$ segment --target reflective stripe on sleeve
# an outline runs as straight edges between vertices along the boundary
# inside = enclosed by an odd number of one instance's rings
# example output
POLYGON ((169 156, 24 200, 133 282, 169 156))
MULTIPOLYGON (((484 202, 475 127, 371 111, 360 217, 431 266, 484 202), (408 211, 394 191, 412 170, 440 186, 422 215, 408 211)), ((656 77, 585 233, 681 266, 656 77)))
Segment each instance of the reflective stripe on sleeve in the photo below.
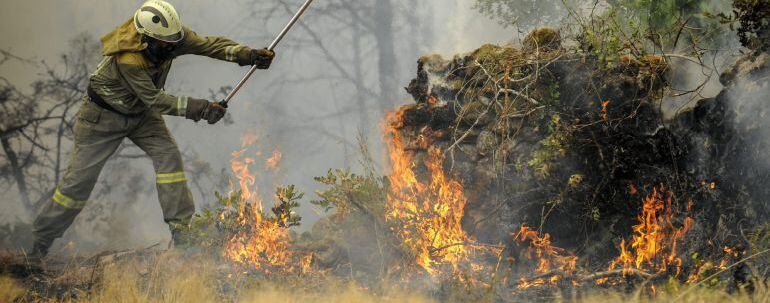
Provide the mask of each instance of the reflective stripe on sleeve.
POLYGON ((186 97, 178 97, 177 104, 177 115, 180 116, 185 116, 187 107, 188 105, 188 97, 184 96, 186 97))
POLYGON ((225 48, 225 60, 229 61, 233 61, 235 57, 234 55, 236 46, 229 46, 225 48))
POLYGON ((87 201, 77 201, 61 193, 61 191, 57 188, 52 199, 56 203, 66 208, 73 209, 82 209, 85 205, 87 201))
POLYGON ((176 172, 172 173, 158 173, 157 175, 157 179, 156 183, 159 184, 168 184, 184 182, 187 180, 184 172, 176 172))

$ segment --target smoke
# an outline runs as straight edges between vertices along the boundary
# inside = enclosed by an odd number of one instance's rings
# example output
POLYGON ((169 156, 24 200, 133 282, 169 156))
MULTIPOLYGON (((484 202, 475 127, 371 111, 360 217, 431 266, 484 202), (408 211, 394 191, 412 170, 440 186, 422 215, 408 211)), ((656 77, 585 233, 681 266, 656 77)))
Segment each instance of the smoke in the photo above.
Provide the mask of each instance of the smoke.
POLYGON ((442 55, 449 56, 470 51, 485 43, 490 43, 497 44, 508 43, 516 37, 517 32, 509 28, 505 28, 496 21, 486 17, 473 8, 475 1, 471 0, 453 0, 442 3, 436 3, 442 1, 433 1, 434 14, 439 17, 436 18, 434 28, 438 29, 436 33, 438 37, 437 41, 431 50, 442 55))
POLYGON ((770 148, 770 113, 768 109, 767 97, 770 93, 770 71, 766 67, 770 58, 767 53, 763 53, 739 65, 736 71, 739 77, 726 91, 727 104, 732 114, 732 129, 742 137, 744 141, 752 143, 754 149, 745 151, 745 158, 740 160, 749 175, 753 175, 770 169, 770 153, 767 153, 767 148, 770 148))
MULTIPOLYGON (((376 47, 372 34, 339 27, 338 21, 326 17, 315 8, 325 5, 317 2, 302 21, 307 27, 297 26, 277 49, 278 56, 270 70, 257 72, 235 99, 229 112, 233 124, 211 126, 169 116, 165 119, 182 152, 196 159, 196 163, 186 163, 187 171, 198 168, 198 162, 205 163, 209 169, 190 183, 198 209, 214 204, 213 191, 226 191, 223 180, 229 175, 230 153, 239 148, 239 138, 244 132, 256 130, 264 134, 266 148, 278 147, 283 153, 281 183, 293 184, 313 198, 312 192, 322 187, 311 178, 324 175, 329 168, 352 167, 356 169, 359 151, 356 140, 362 134, 376 160, 384 159, 378 125, 384 115, 377 97, 377 66, 376 47), (326 49, 334 54, 346 73, 355 75, 358 66, 364 93, 339 73, 307 30, 313 30, 326 49), (364 56, 356 63, 351 41, 360 40, 364 56)), ((128 161, 111 160, 103 172, 92 197, 99 195, 99 201, 92 201, 61 243, 72 241, 79 244, 78 249, 102 247, 118 248, 151 245, 168 239, 168 231, 162 220, 153 182, 153 171, 149 159, 132 159, 128 161), (116 172, 127 166, 136 172, 137 179, 124 180, 116 172)), ((400 11, 409 11, 410 16, 397 15, 394 21, 396 84, 404 86, 413 78, 417 58, 428 53, 448 55, 470 51, 485 43, 503 44, 518 41, 534 24, 506 28, 474 9, 475 0, 432 0, 414 4, 409 1, 392 0, 400 11)), ((60 55, 68 51, 68 41, 83 33, 99 38, 127 19, 142 1, 100 2, 73 0, 40 3, 12 0, 4 2, 0 15, 0 48, 33 60, 56 66, 60 55)), ((243 0, 213 4, 207 0, 174 1, 184 23, 201 34, 226 36, 253 47, 264 47, 289 19, 289 12, 281 9, 266 14, 263 2, 243 0)), ((174 94, 210 98, 219 87, 234 85, 247 69, 204 57, 187 56, 176 59, 165 89, 174 94)), ((23 87, 40 77, 40 65, 13 63, 0 66, 0 75, 23 87)), ((0 205, 6 222, 29 222, 32 218, 18 218, 18 200, 13 192, 0 205)), ((323 213, 309 206, 307 197, 299 214, 305 218, 301 230, 307 230, 323 213)), ((402 89, 395 93, 396 100, 386 100, 398 104, 409 102, 410 98, 402 89)), ((140 150, 126 142, 129 154, 141 154, 140 150)), ((560 20, 541 20, 540 25, 558 25, 560 20)), ((272 190, 265 189, 265 201, 270 201, 272 190)))
MULTIPOLYGON (((194 123, 177 117, 167 117, 166 121, 183 153, 191 154, 211 166, 206 175, 191 183, 198 210, 214 203, 213 190, 224 191, 222 180, 229 172, 230 153, 238 148, 240 135, 252 129, 265 134, 265 144, 277 147, 284 153, 282 183, 295 184, 309 195, 320 187, 311 177, 324 175, 327 169, 357 165, 357 138, 361 132, 379 161, 381 135, 377 126, 383 115, 374 96, 367 96, 365 102, 368 121, 361 120, 350 97, 353 88, 347 82, 334 77, 318 81, 308 78, 326 74, 334 68, 315 44, 307 42, 308 32, 298 25, 277 50, 278 57, 269 71, 257 73, 233 102, 230 113, 232 124, 212 126, 194 123)), ((57 67, 60 55, 69 51, 69 40, 83 33, 99 38, 127 19, 142 1, 104 2, 73 0, 50 2, 44 4, 13 0, 4 2, 0 15, 0 48, 32 60, 36 64, 11 62, 0 67, 0 75, 23 88, 40 78, 41 62, 57 67)), ((146 246, 169 239, 167 229, 163 222, 154 187, 153 171, 149 159, 113 160, 105 168, 91 198, 99 196, 98 201, 92 201, 59 245, 75 242, 76 249, 146 246), (126 180, 118 177, 122 167, 131 167, 138 179, 126 180)), ((502 43, 512 39, 511 31, 505 29, 471 9, 474 0, 458 0, 448 6, 444 0, 435 0, 421 4, 422 11, 414 17, 432 30, 410 40, 406 39, 409 30, 405 17, 395 20, 397 84, 405 85, 413 76, 414 61, 427 50, 450 54, 470 50, 483 43, 502 43)), ((223 35, 253 47, 265 47, 289 18, 288 12, 269 19, 254 18, 265 15, 259 2, 245 0, 212 4, 206 1, 173 1, 185 24, 202 34, 223 35)), ((245 68, 201 57, 185 56, 176 60, 165 89, 171 93, 199 97, 208 97, 221 86, 233 85, 245 72, 245 68)), ((348 58, 353 58, 347 36, 331 34, 334 23, 312 10, 302 21, 317 32, 325 46, 348 58)), ((3 222, 30 222, 31 218, 20 217, 18 194, 12 192, 0 205, 4 215, 3 222)), ((362 63, 364 85, 376 87, 376 58, 364 57, 362 63)), ((305 219, 303 228, 307 229, 320 217, 317 210, 305 207, 299 212, 305 219)), ((392 102, 407 103, 408 96, 401 89, 392 102)), ((141 154, 140 150, 126 141, 128 154, 141 154)), ((361 36, 362 44, 371 45, 370 36, 361 36)), ((343 61, 344 68, 352 71, 352 64, 343 61)), ((411 4, 393 1, 402 7, 411 4)), ((272 190, 265 189, 268 200, 272 190)), ((185 163, 189 172, 193 164, 185 163)))
MULTIPOLYGON (((679 34, 680 39, 673 50, 666 52, 675 56, 666 57, 670 67, 668 75, 671 87, 670 94, 665 97, 662 102, 662 110, 666 118, 672 118, 676 115, 694 106, 701 99, 716 97, 724 88, 719 79, 721 73, 731 66, 740 55, 741 46, 736 33, 725 26, 717 26, 715 20, 704 18, 697 35, 689 34, 679 34), (695 47, 701 55, 697 57, 692 54, 695 47)), ((731 3, 724 1, 705 1, 700 6, 705 11, 713 14, 731 11, 731 3)))

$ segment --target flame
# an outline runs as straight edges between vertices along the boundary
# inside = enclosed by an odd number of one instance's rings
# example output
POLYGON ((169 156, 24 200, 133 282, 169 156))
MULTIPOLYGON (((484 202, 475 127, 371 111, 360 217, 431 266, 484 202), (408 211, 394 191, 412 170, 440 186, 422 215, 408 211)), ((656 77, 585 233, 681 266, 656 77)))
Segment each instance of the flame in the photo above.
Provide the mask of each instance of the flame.
POLYGON ((610 101, 608 100, 603 100, 605 101, 601 101, 601 116, 603 120, 607 120, 609 118, 607 110, 610 103, 610 101))
POLYGON ((278 148, 276 148, 273 152, 272 156, 265 161, 266 167, 274 171, 278 169, 278 165, 282 158, 282 154, 278 148))
MULTIPOLYGON (((660 188, 654 188, 653 193, 644 199, 642 212, 637 218, 638 224, 632 227, 634 234, 628 245, 624 238, 619 247, 621 251, 617 259, 611 262, 610 269, 622 268, 627 275, 632 269, 636 269, 654 273, 665 272, 673 268, 675 276, 680 274, 682 262, 678 255, 678 248, 686 233, 692 228, 693 218, 686 217, 681 227, 676 227, 674 220, 678 214, 675 210, 675 205, 672 205, 672 195, 661 184, 660 188)), ((688 203, 687 208, 691 209, 692 203, 688 203)))
POLYGON ((441 266, 449 265, 455 270, 460 263, 466 263, 473 252, 467 244, 473 240, 462 228, 461 222, 467 200, 460 182, 446 175, 443 168, 444 157, 438 148, 430 147, 424 162, 430 177, 428 182, 421 182, 415 173, 415 155, 407 150, 403 139, 397 130, 401 127, 402 111, 388 113, 384 127, 385 139, 391 165, 391 171, 388 179, 390 183, 390 192, 387 196, 386 211, 386 221, 393 224, 395 233, 401 241, 406 251, 412 255, 416 264, 430 274, 436 274, 441 266))
MULTIPOLYGON (((715 270, 725 270, 728 266, 734 262, 746 252, 738 249, 727 246, 724 246, 723 249, 724 254, 719 260, 719 264, 715 266, 713 261, 707 261, 697 265, 695 267, 688 278, 687 277, 686 283, 689 284, 700 282, 703 277, 708 275, 711 272, 715 270)), ((708 240, 709 245, 713 245, 713 241, 708 240)))
POLYGON ((727 269, 728 265, 740 258, 745 252, 738 249, 727 246, 724 246, 723 250, 724 254, 722 258, 720 259, 720 263, 717 267, 721 270, 727 269))
MULTIPOLYGON (((257 174, 251 169, 257 162, 255 157, 245 156, 250 147, 256 144, 258 137, 252 133, 246 133, 241 137, 242 149, 232 153, 231 169, 237 180, 237 185, 240 192, 237 215, 235 219, 236 225, 233 232, 229 234, 225 247, 224 254, 228 259, 243 265, 247 265, 256 270, 261 270, 267 273, 275 271, 291 272, 298 271, 306 272, 313 255, 299 256, 290 249, 291 238, 288 229, 281 227, 279 221, 265 215, 259 189, 256 184, 257 174)), ((265 162, 267 166, 275 170, 280 159, 280 153, 277 149, 270 158, 265 162)))
POLYGON ((526 289, 534 286, 549 285, 554 285, 564 276, 568 276, 574 274, 577 264, 578 258, 570 252, 551 244, 550 234, 546 233, 541 236, 539 232, 531 229, 525 225, 522 225, 518 233, 514 234, 514 240, 520 243, 528 243, 527 258, 536 260, 538 264, 536 271, 539 274, 544 274, 555 273, 549 279, 539 278, 535 278, 530 281, 524 278, 520 278, 518 289, 526 289))

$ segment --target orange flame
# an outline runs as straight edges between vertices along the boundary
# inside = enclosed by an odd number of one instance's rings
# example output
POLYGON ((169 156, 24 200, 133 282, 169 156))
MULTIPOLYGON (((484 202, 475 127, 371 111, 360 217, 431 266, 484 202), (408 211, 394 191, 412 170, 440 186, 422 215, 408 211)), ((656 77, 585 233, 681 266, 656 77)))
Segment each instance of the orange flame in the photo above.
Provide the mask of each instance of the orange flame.
MULTIPOLYGON (((305 272, 310 263, 312 255, 304 256, 298 256, 289 247, 291 240, 288 230, 280 226, 279 221, 267 217, 263 211, 263 204, 256 181, 257 175, 251 169, 257 162, 255 158, 245 156, 246 152, 257 142, 257 136, 252 133, 247 133, 241 137, 242 149, 232 153, 231 168, 236 178, 240 192, 240 201, 236 218, 237 226, 236 231, 229 235, 225 247, 224 253, 227 258, 237 263, 250 266, 254 269, 269 273, 274 271, 293 272, 298 270, 305 272), (300 262, 295 262, 298 258, 300 262)), ((275 170, 280 158, 280 153, 277 149, 271 158, 264 163, 275 170)))
POLYGON ((555 273, 549 279, 541 278, 537 278, 530 281, 524 278, 520 279, 518 289, 526 289, 534 286, 549 285, 554 285, 560 280, 562 275, 567 276, 573 274, 576 268, 578 258, 570 252, 551 244, 550 234, 546 233, 541 236, 539 232, 535 231, 522 224, 520 231, 513 236, 515 240, 520 243, 529 243, 527 254, 527 259, 536 259, 538 266, 535 273, 542 274, 555 273))
MULTIPOLYGON (((681 227, 675 227, 674 220, 677 214, 675 207, 672 203, 672 195, 661 184, 660 188, 655 188, 652 194, 645 198, 641 214, 637 218, 638 224, 632 227, 634 233, 629 245, 624 238, 620 245, 620 256, 610 264, 610 269, 621 268, 627 273, 634 269, 658 273, 668 271, 671 267, 675 270, 674 274, 678 276, 681 270, 682 261, 678 254, 678 247, 684 236, 692 227, 694 219, 686 217, 681 227)), ((693 205, 688 202, 688 209, 693 205)))
POLYGON ((430 182, 420 182, 414 170, 415 166, 414 154, 406 150, 404 141, 398 131, 401 121, 401 111, 394 113, 388 113, 386 120, 388 124, 384 126, 385 140, 390 159, 391 169, 389 179, 391 191, 387 196, 386 211, 386 220, 395 226, 394 231, 401 241, 406 251, 412 255, 416 264, 430 274, 435 274, 444 265, 451 265, 452 269, 457 269, 458 264, 469 260, 472 250, 467 244, 472 241, 462 228, 461 221, 464 215, 464 208, 467 202, 461 183, 446 175, 443 168, 444 157, 439 149, 432 147, 428 149, 428 154, 424 162, 430 176, 430 182))
POLYGON ((274 170, 274 171, 278 169, 278 165, 282 158, 282 155, 280 151, 276 148, 273 152, 272 156, 266 160, 265 164, 266 164, 267 168, 274 170))
POLYGON ((601 101, 601 116, 603 120, 607 120, 609 118, 607 110, 610 103, 610 101, 608 100, 603 100, 605 101, 601 101))

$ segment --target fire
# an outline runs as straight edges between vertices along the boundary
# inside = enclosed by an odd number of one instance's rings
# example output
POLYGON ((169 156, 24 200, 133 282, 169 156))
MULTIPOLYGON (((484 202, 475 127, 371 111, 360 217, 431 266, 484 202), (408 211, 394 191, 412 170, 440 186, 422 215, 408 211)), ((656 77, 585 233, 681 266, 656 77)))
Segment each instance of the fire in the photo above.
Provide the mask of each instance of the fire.
POLYGON ((474 250, 467 245, 474 240, 462 229, 461 221, 464 215, 464 208, 467 202, 461 183, 447 175, 443 168, 444 157, 439 149, 432 147, 428 149, 428 154, 424 162, 431 180, 424 182, 419 181, 414 171, 415 165, 414 155, 405 149, 404 142, 398 131, 401 116, 397 113, 389 113, 386 119, 388 123, 384 128, 386 143, 391 165, 391 171, 388 179, 390 183, 390 192, 387 196, 386 211, 386 220, 393 224, 395 233, 402 242, 403 247, 414 257, 415 263, 430 274, 435 274, 443 265, 449 265, 455 270, 461 262, 466 264, 474 250))
MULTIPOLYGON (((626 274, 635 269, 653 273, 662 273, 673 269, 676 276, 680 274, 682 262, 678 255, 678 248, 686 233, 692 228, 693 218, 686 217, 681 227, 677 227, 674 221, 677 216, 676 205, 672 204, 672 195, 661 184, 660 188, 654 188, 653 193, 644 199, 642 211, 637 218, 638 224, 632 227, 634 232, 629 244, 623 239, 620 245, 620 256, 610 264, 610 269, 622 268, 626 274)), ((692 207, 689 202, 687 208, 692 207)))
POLYGON ((537 278, 530 280, 523 278, 520 279, 518 289, 524 289, 547 284, 554 285, 564 276, 574 274, 577 264, 578 258, 570 252, 551 244, 550 234, 546 233, 541 236, 539 232, 535 231, 524 225, 522 225, 518 233, 514 234, 514 239, 520 243, 528 243, 527 258, 536 260, 538 264, 536 271, 539 274, 554 274, 549 278, 537 278))
MULTIPOLYGON (((299 256, 290 249, 291 238, 288 229, 281 226, 279 220, 266 216, 257 183, 257 175, 252 169, 257 163, 255 157, 245 156, 250 147, 256 144, 257 136, 252 133, 248 133, 241 137, 242 146, 240 151, 232 152, 231 169, 237 180, 237 185, 239 190, 237 214, 235 218, 236 226, 228 238, 225 246, 224 255, 229 259, 233 261, 267 273, 278 271, 293 272, 299 270, 304 272, 310 262, 311 255, 305 256, 299 256)), ((265 163, 268 168, 276 170, 280 159, 280 153, 277 149, 265 163)))
POLYGON ((610 101, 608 100, 603 100, 605 101, 601 101, 601 116, 603 120, 607 120, 609 118, 607 110, 610 103, 610 101))
POLYGON ((743 255, 744 251, 741 251, 735 248, 730 247, 725 245, 723 249, 724 255, 721 259, 718 268, 722 270, 726 269, 728 265, 736 260, 741 256, 743 255))
POLYGON ((280 151, 276 148, 273 152, 272 156, 265 161, 266 165, 266 168, 268 168, 274 171, 278 169, 278 165, 282 158, 282 155, 280 151))

